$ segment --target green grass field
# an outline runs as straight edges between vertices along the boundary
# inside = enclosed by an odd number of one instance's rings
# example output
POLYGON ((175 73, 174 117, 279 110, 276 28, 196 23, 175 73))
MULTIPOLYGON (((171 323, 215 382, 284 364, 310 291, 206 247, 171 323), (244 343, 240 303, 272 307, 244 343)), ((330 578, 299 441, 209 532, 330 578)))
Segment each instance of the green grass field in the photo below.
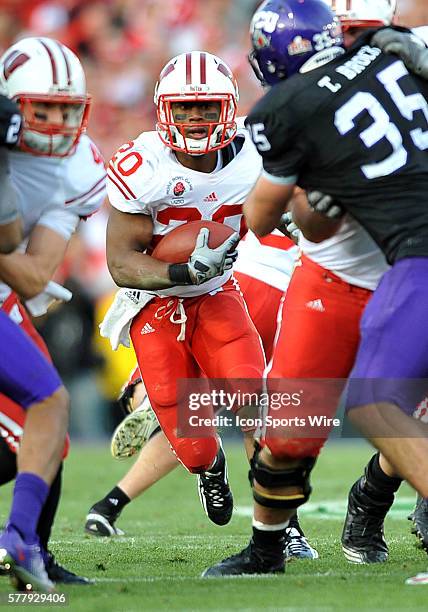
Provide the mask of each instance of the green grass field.
MULTIPOLYGON (((199 503, 194 477, 179 469, 125 509, 118 523, 126 532, 126 537, 116 539, 96 538, 86 535, 83 528, 85 514, 91 504, 105 494, 121 476, 130 463, 111 460, 107 447, 83 448, 75 446, 66 464, 63 496, 52 540, 52 549, 62 563, 73 570, 96 579, 95 586, 59 588, 69 596, 69 609, 78 611, 203 610, 297 610, 396 610, 427 609, 428 587, 404 585, 405 578, 428 568, 427 555, 417 548, 406 518, 413 499, 413 491, 403 486, 386 526, 386 534, 390 547, 390 561, 379 566, 353 566, 344 561, 339 543, 347 491, 372 452, 365 444, 353 445, 351 440, 349 444, 329 444, 313 473, 314 492, 309 507, 301 512, 301 521, 311 541, 321 554, 318 561, 295 561, 289 564, 285 576, 256 578, 200 579, 199 575, 205 567, 245 546, 249 538, 251 501, 243 452, 238 445, 226 446, 236 509, 233 519, 227 527, 219 528, 208 522, 199 503)), ((0 502, 0 516, 4 519, 10 503, 10 487, 4 487, 0 502)), ((10 591, 9 583, 4 577, 0 583, 0 594, 10 591)))

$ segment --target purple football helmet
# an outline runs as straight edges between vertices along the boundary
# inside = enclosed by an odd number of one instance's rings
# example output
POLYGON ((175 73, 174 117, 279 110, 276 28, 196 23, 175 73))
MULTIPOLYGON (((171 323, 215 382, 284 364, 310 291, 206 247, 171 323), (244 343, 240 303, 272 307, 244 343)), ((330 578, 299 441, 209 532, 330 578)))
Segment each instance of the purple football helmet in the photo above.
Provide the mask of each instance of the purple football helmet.
MULTIPOLYGON (((259 7, 253 16, 250 27, 250 31, 253 50, 249 55, 249 60, 257 77, 263 85, 271 86, 297 73, 306 61, 317 53, 324 52, 328 53, 333 47, 343 47, 343 39, 339 21, 324 0, 265 0, 259 7)), ((334 57, 333 53, 330 59, 334 57)))

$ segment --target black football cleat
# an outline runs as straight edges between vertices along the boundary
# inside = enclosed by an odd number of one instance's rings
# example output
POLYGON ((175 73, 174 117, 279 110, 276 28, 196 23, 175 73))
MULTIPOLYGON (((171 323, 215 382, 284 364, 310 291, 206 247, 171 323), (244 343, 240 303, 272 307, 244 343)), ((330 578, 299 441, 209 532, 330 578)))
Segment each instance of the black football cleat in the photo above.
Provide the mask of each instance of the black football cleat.
POLYGON ((418 538, 421 547, 428 553, 428 501, 425 499, 418 496, 415 508, 412 514, 408 517, 412 522, 411 532, 418 538))
POLYGON ((202 577, 213 577, 230 576, 285 573, 285 561, 283 552, 278 555, 277 551, 273 552, 256 548, 252 539, 248 546, 239 553, 231 556, 208 568, 202 573, 202 577))
POLYGON ((45 568, 49 578, 51 580, 55 583, 67 584, 86 585, 94 584, 94 581, 84 577, 75 574, 58 563, 52 553, 48 552, 45 558, 45 568))
POLYGON ((228 475, 226 459, 221 443, 220 444, 215 465, 210 469, 213 471, 206 471, 197 475, 198 489, 199 496, 203 507, 209 519, 217 525, 221 526, 226 525, 230 521, 233 511, 233 499, 228 480, 228 475))
POLYGON ((388 496, 387 501, 378 502, 369 496, 370 486, 363 475, 351 488, 348 498, 348 506, 342 536, 342 549, 347 560, 352 563, 360 564, 385 562, 388 558, 388 547, 384 537, 384 520, 393 500, 393 496, 388 496))
POLYGON ((124 535, 124 531, 115 526, 115 522, 120 515, 120 512, 114 512, 100 501, 93 505, 90 509, 86 517, 85 530, 88 534, 104 537, 120 536, 124 535))

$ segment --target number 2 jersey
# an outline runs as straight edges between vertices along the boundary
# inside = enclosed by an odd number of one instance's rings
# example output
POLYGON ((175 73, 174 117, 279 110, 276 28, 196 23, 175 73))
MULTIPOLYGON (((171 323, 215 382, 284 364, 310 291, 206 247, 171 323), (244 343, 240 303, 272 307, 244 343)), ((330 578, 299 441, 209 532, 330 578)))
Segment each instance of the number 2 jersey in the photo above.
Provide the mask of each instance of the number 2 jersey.
MULTIPOLYGON (((239 119, 237 135, 231 144, 217 152, 217 166, 211 174, 188 169, 178 162, 174 152, 162 143, 156 132, 144 132, 134 141, 120 148, 109 164, 107 190, 112 206, 125 213, 149 215, 153 222, 153 238, 147 252, 151 253, 162 237, 183 223, 198 220, 210 220, 227 224, 242 236, 246 230, 241 208, 262 169, 262 161, 243 123, 243 119, 239 119)), ((191 297, 216 291, 231 277, 231 270, 199 286, 181 286, 152 292, 162 296, 174 295, 182 297, 191 297)))
POLYGON ((320 190, 337 198, 342 204, 369 233, 385 254, 390 263, 408 256, 428 256, 428 138, 428 83, 408 73, 403 63, 394 56, 385 55, 367 44, 371 34, 361 36, 350 50, 329 63, 278 84, 260 100, 247 118, 247 122, 257 136, 261 133, 268 139, 269 151, 264 141, 260 147, 265 172, 279 182, 297 183, 301 188, 320 190))

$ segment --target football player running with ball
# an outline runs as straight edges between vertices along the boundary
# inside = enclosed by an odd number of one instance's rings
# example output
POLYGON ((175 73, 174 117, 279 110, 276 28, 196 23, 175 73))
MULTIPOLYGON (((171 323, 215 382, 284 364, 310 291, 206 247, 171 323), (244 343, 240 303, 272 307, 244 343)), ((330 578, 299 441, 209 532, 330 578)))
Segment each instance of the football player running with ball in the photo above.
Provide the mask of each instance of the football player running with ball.
MULTIPOLYGON (((92 535, 109 537, 125 533, 115 523, 125 507, 179 465, 177 459, 173 453, 152 409, 137 368, 121 394, 119 404, 126 416, 116 429, 112 437, 111 450, 114 457, 121 459, 131 457, 141 451, 136 461, 116 485, 91 507, 86 517, 85 531, 92 535)), ((237 279, 251 318, 261 338, 267 362, 271 359, 277 322, 278 309, 283 295, 287 289, 298 254, 298 246, 276 229, 272 234, 259 240, 252 232, 248 232, 238 246, 238 256, 234 269, 234 277, 237 279)), ((306 539, 296 514, 290 521, 285 545, 286 559, 316 559, 319 555, 306 539)))
MULTIPOLYGON (((260 339, 247 311, 231 270, 236 254, 235 247, 245 228, 241 207, 261 168, 259 156, 241 120, 236 120, 238 88, 231 70, 221 59, 206 52, 195 51, 177 56, 167 63, 160 75, 154 98, 157 110, 156 132, 143 133, 119 149, 112 159, 108 169, 108 194, 112 206, 107 231, 107 260, 112 277, 119 286, 128 289, 120 291, 102 326, 102 334, 118 339, 130 323, 130 334, 147 394, 160 425, 178 459, 189 471, 198 475, 198 486, 203 507, 211 520, 220 526, 228 523, 232 515, 233 501, 228 482, 225 456, 215 429, 193 432, 194 437, 180 437, 177 432, 179 380, 206 378, 251 380, 252 391, 260 391, 265 361, 260 339), (153 250, 169 232, 186 223, 200 220, 215 221, 231 227, 236 231, 214 250, 209 247, 209 231, 202 228, 187 263, 166 263, 152 256, 153 250)), ((252 431, 245 438, 249 457, 253 451, 252 431)))

